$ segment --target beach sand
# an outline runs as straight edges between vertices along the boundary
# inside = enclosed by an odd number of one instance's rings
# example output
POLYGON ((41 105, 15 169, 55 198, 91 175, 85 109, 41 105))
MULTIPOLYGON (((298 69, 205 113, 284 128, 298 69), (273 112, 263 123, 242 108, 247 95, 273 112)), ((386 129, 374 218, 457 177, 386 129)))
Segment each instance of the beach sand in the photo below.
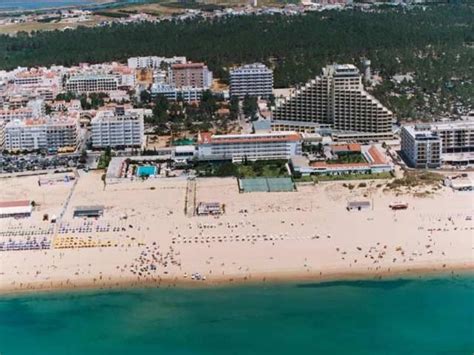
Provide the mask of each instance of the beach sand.
POLYGON ((58 225, 48 238, 77 238, 110 242, 111 247, 100 247, 0 252, 0 293, 67 288, 102 288, 143 285, 168 287, 179 285, 200 286, 248 282, 269 282, 283 280, 314 280, 391 277, 402 274, 440 272, 446 273, 474 269, 473 195, 469 192, 456 192, 444 187, 431 192, 428 197, 415 197, 413 192, 401 194, 384 190, 385 184, 379 181, 367 182, 367 187, 356 187, 350 191, 341 181, 299 186, 296 192, 270 193, 239 193, 236 178, 205 178, 191 182, 184 179, 153 179, 103 186, 100 172, 81 173, 76 184, 72 182, 38 186, 36 177, 0 179, 1 200, 31 199, 37 204, 32 217, 27 219, 0 219, 0 238, 8 239, 13 233, 26 233, 51 227, 51 223, 42 221, 43 213, 60 216, 64 208, 61 233, 58 225), (74 207, 83 205, 104 205, 105 211, 102 218, 89 220, 72 218, 74 207), (198 202, 218 202, 225 205, 225 214, 218 217, 193 215, 192 211, 198 202), (370 200, 370 209, 359 211, 346 211, 347 201, 370 200), (388 206, 395 201, 408 202, 408 210, 392 211, 388 206), (193 280, 192 275, 198 273, 200 280, 193 280))

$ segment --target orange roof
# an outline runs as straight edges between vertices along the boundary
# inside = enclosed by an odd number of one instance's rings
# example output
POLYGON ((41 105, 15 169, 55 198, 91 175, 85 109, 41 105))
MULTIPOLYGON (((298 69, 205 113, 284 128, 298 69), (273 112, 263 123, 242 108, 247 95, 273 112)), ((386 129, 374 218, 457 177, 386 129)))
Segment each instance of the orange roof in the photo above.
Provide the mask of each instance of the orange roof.
POLYGON ((10 201, 0 202, 0 208, 13 207, 23 207, 31 205, 29 200, 19 200, 17 201, 10 201))
POLYGON ((371 146, 368 151, 370 155, 373 159, 373 163, 376 164, 386 164, 387 162, 385 158, 381 152, 374 146, 371 146))
POLYGON ((332 146, 331 148, 333 152, 347 152, 345 151, 354 152, 360 152, 361 150, 361 144, 351 143, 350 144, 346 144, 336 145, 332 146))

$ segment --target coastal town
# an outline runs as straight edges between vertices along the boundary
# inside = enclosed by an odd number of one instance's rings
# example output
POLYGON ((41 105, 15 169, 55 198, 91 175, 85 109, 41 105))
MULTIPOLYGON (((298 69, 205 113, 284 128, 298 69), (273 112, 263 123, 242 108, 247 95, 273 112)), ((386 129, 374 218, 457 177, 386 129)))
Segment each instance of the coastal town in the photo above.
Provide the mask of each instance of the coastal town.
POLYGON ((353 64, 327 64, 318 76, 299 88, 274 89, 272 69, 261 63, 250 63, 232 68, 228 87, 215 79, 205 62, 195 62, 183 56, 167 57, 131 57, 125 62, 13 69, 0 72, 0 147, 0 218, 0 289, 5 292, 92 287, 204 285, 302 279, 315 280, 365 277, 382 278, 419 272, 454 272, 472 268, 472 204, 474 149, 474 119, 472 111, 458 117, 441 118, 432 122, 397 122, 394 115, 367 88, 376 76, 367 58, 353 64))

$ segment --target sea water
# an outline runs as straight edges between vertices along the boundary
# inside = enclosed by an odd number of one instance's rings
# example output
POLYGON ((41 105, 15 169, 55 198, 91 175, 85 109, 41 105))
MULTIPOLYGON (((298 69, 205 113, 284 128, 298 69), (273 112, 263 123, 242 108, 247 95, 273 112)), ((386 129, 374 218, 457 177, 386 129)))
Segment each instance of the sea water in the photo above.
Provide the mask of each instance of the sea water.
POLYGON ((19 10, 17 11, 26 10, 38 10, 46 8, 56 8, 68 6, 81 6, 94 5, 94 7, 107 7, 120 4, 129 3, 145 3, 150 0, 115 0, 112 4, 112 2, 102 5, 96 0, 0 0, 0 10, 19 10))
POLYGON ((333 282, 316 284, 290 284, 188 289, 143 289, 106 292, 54 293, 0 298, 0 351, 1 355, 27 354, 282 354, 474 354, 474 276, 459 277, 412 280, 333 282))

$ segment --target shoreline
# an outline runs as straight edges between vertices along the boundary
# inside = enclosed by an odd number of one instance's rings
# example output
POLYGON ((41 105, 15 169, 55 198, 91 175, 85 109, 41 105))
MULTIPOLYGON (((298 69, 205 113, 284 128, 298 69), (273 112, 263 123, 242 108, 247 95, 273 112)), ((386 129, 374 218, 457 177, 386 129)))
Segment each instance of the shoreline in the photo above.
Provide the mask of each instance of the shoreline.
POLYGON ((41 250, 5 250, 0 253, 0 294, 66 290, 70 291, 88 289, 100 290, 133 287, 173 287, 196 288, 234 285, 309 282, 356 279, 382 279, 422 274, 445 273, 474 270, 472 200, 470 195, 436 187, 429 198, 416 197, 414 190, 404 194, 386 190, 375 181, 368 182, 366 187, 349 190, 340 183, 328 183, 301 187, 295 192, 241 194, 237 189, 235 178, 198 179, 192 184, 185 180, 130 182, 104 187, 98 173, 79 174, 74 183, 53 179, 47 184, 38 185, 36 176, 0 180, 0 190, 5 191, 5 200, 35 200, 35 208, 30 219, 2 219, 1 239, 11 244, 24 245, 32 237, 47 243, 48 247, 41 250), (193 210, 200 201, 225 204, 225 213, 219 216, 200 216, 182 212, 193 210), (103 215, 97 219, 75 218, 73 214, 77 206, 100 206, 104 206, 103 215), (371 208, 361 211, 346 211, 348 201, 370 201, 371 208), (395 201, 404 201, 411 207, 404 211, 392 211, 388 206, 395 201), (53 229, 51 223, 43 219, 44 215, 63 216, 53 229), (207 280, 192 280, 192 274, 207 280))
POLYGON ((78 280, 73 284, 65 285, 66 280, 58 280, 46 287, 35 287, 24 289, 20 288, 0 287, 0 299, 11 296, 41 295, 54 293, 81 292, 95 292, 163 288, 172 288, 192 290, 197 289, 222 288, 246 286, 260 287, 268 285, 309 284, 316 284, 330 282, 372 281, 379 282, 401 279, 412 280, 424 278, 458 276, 474 274, 474 261, 470 263, 458 263, 438 265, 416 265, 401 267, 396 267, 389 271, 356 271, 341 270, 319 271, 308 273, 292 271, 266 272, 255 273, 250 279, 244 274, 226 275, 226 277, 217 277, 199 281, 184 278, 172 277, 155 278, 139 280, 131 279, 115 279, 107 280, 99 285, 90 279, 78 280))

